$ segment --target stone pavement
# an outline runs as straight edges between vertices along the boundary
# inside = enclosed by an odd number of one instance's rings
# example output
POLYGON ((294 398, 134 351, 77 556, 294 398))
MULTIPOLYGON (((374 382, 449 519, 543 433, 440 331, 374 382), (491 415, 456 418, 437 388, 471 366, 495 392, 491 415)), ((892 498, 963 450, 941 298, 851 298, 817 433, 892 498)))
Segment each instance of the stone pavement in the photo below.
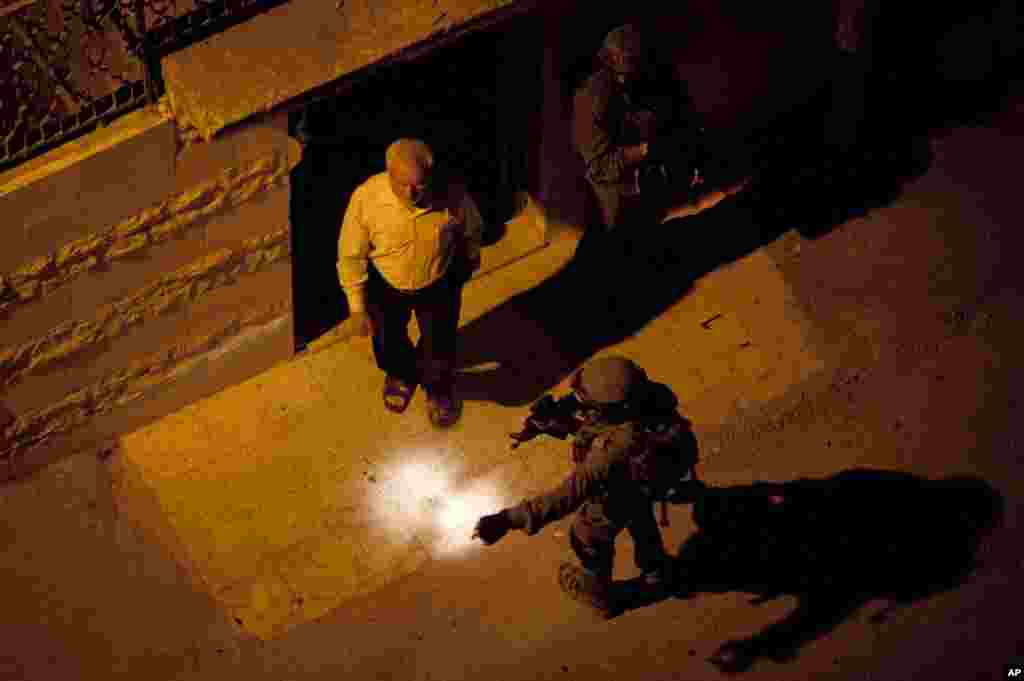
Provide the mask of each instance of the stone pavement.
MULTIPOLYGON (((519 426, 528 403, 562 376, 551 356, 565 353, 565 371, 587 355, 565 351, 560 328, 533 307, 574 245, 559 241, 469 285, 461 336, 466 415, 451 433, 434 433, 427 425, 420 393, 404 418, 383 412, 379 380, 365 344, 333 343, 126 437, 111 458, 78 454, 0 490, 0 570, 4 577, 0 680, 62 679, 447 679, 720 679, 707 659, 724 641, 781 636, 747 675, 752 679, 1005 679, 1005 664, 1020 648, 1019 630, 1008 626, 1019 609, 1023 559, 1018 538, 1024 491, 1020 474, 1021 288, 1013 165, 1024 139, 984 127, 961 129, 933 141, 934 167, 891 204, 808 242, 791 232, 742 258, 735 252, 632 334, 600 352, 626 351, 677 392, 699 438, 702 476, 715 487, 824 477, 863 466, 935 478, 970 474, 996 486, 1007 502, 1006 517, 968 582, 875 617, 897 603, 873 597, 854 613, 824 613, 829 621, 789 628, 801 601, 794 593, 754 606, 760 567, 746 564, 750 579, 634 611, 611 623, 594 623, 558 590, 553 571, 566 551, 567 518, 534 538, 515 532, 495 547, 474 548, 466 539, 475 516, 555 482, 567 469, 565 443, 540 438, 510 453, 505 434, 519 426)), ((685 547, 695 528, 687 507, 675 507, 664 536, 667 548, 685 547)), ((629 540, 623 539, 615 574, 635 575, 629 540)), ((922 527, 941 555, 947 526, 922 527)), ((699 233, 698 219, 678 226, 699 233)))
MULTIPOLYGON (((285 363, 124 437, 110 462, 118 511, 156 538, 183 567, 194 587, 212 597, 225 617, 249 635, 268 640, 415 571, 432 557, 466 547, 475 517, 559 482, 566 470, 563 443, 540 439, 511 452, 507 434, 519 429, 526 409, 483 399, 467 401, 462 422, 450 432, 434 432, 428 424, 422 391, 418 391, 407 413, 399 417, 384 410, 380 396, 382 380, 366 339, 330 345, 285 363)), ((762 248, 701 278, 690 293, 632 337, 601 351, 641 358, 651 377, 674 387, 696 428, 722 424, 736 408, 777 397, 824 368, 806 339, 806 324, 777 267, 762 248)), ((474 280, 466 289, 462 325, 472 324, 498 304, 550 277, 571 258, 577 240, 567 236, 503 269, 474 280)), ((507 329, 509 344, 545 344, 537 323, 525 318, 507 329)), ((495 371, 494 364, 463 370, 468 374, 495 371)))

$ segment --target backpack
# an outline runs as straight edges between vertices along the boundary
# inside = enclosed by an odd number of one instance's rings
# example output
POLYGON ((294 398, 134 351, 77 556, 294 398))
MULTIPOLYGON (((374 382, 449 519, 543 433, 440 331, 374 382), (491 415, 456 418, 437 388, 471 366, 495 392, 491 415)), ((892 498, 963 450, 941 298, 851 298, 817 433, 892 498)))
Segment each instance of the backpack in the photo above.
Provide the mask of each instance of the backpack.
POLYGON ((683 478, 694 475, 694 468, 698 460, 697 442, 689 421, 679 414, 676 408, 678 400, 666 385, 651 382, 650 389, 644 399, 633 407, 634 417, 621 424, 597 424, 591 427, 583 426, 573 439, 572 462, 579 463, 585 460, 596 438, 614 429, 631 428, 632 442, 626 453, 631 479, 649 490, 653 498, 662 499, 683 478))
POLYGON ((650 490, 654 498, 662 498, 682 479, 692 474, 697 461, 697 443, 688 421, 674 411, 669 414, 660 414, 658 418, 637 424, 634 443, 627 455, 632 479, 650 490))

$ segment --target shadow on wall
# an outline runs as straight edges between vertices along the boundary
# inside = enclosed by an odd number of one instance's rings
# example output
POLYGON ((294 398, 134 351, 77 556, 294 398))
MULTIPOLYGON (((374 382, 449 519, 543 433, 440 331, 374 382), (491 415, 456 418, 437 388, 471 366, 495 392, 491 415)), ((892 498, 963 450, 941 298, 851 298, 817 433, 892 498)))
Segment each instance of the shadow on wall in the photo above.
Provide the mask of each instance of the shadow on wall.
MULTIPOLYGON (((1005 59, 961 82, 956 93, 974 93, 967 101, 947 96, 939 74, 926 72, 914 59, 895 64, 884 39, 867 65, 855 64, 835 53, 832 81, 804 100, 790 103, 784 114, 731 129, 736 146, 748 156, 754 179, 748 190, 707 212, 663 225, 623 225, 619 235, 603 243, 588 229, 571 264, 560 273, 460 329, 460 395, 469 400, 492 400, 511 407, 528 404, 599 350, 630 337, 689 291, 695 279, 768 243, 793 227, 807 238, 821 236, 839 224, 895 201, 905 184, 928 170, 932 161, 928 136, 936 126, 983 116, 1003 102, 1007 88, 1005 59), (844 91, 856 84, 848 78, 863 79, 859 110, 846 116, 844 91), (912 102, 922 89, 900 90, 907 81, 926 76, 928 98, 912 102), (864 72, 872 60, 887 67, 864 72), (511 343, 509 329, 517 330, 511 343)), ((580 78, 582 51, 565 48, 563 77, 567 91, 580 78)), ((880 17, 878 33, 892 37, 909 17, 880 17)), ((582 179, 579 164, 567 159, 562 184, 582 179)), ((934 49, 944 23, 931 22, 928 37, 934 49)), ((973 36, 984 44, 985 34, 973 36)))
POLYGON ((928 146, 915 139, 892 140, 888 153, 849 164, 826 171, 820 148, 806 138, 807 116, 820 118, 820 111, 810 105, 755 139, 750 146, 758 174, 750 188, 705 212, 663 224, 628 224, 606 237, 592 229, 586 231, 567 267, 537 286, 509 300, 459 330, 459 393, 464 399, 493 401, 508 406, 521 406, 531 402, 599 350, 627 339, 660 315, 689 291, 696 279, 771 242, 792 227, 819 234, 856 215, 893 201, 905 181, 924 172, 930 163, 928 146))
MULTIPOLYGON (((798 605, 788 616, 750 637, 724 643, 710 660, 725 672, 746 672, 760 657, 780 662, 794 659, 802 646, 831 632, 858 609, 873 599, 886 599, 890 605, 869 617, 872 624, 882 623, 892 610, 961 586, 988 559, 989 551, 981 552, 982 542, 1002 521, 1004 505, 1003 495, 982 479, 966 476, 931 481, 908 473, 855 468, 824 479, 809 479, 723 488, 710 488, 694 503, 694 517, 698 530, 682 544, 677 558, 680 598, 691 598, 700 593, 746 592, 759 595, 750 603, 756 605, 783 596, 796 596, 798 605)), ((637 600, 632 607, 650 604, 637 600)), ((624 581, 617 588, 629 589, 624 581)))
POLYGON ((1020 3, 1009 0, 982 0, 978 2, 937 5, 924 14, 899 3, 882 4, 877 0, 869 0, 879 4, 875 29, 875 54, 876 68, 872 78, 878 83, 876 98, 881 106, 886 106, 894 122, 933 127, 976 122, 979 116, 996 110, 1006 94, 1008 82, 1023 76, 1020 3))
MULTIPOLYGON (((348 315, 347 304, 338 279, 336 266, 340 225, 352 190, 370 174, 377 171, 369 150, 350 145, 306 144, 300 161, 292 171, 290 178, 290 212, 292 252, 297 255, 293 285, 293 302, 297 351, 301 351, 310 342, 339 324, 348 315)), ((378 165, 383 169, 383 159, 378 165)))

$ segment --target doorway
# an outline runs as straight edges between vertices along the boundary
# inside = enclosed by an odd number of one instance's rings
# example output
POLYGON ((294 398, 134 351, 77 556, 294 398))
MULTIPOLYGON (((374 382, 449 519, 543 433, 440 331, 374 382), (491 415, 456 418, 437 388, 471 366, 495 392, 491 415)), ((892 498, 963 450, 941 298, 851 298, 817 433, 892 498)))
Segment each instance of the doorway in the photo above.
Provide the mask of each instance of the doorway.
POLYGON ((398 63, 385 67, 339 96, 316 101, 290 116, 289 133, 307 141, 301 162, 292 170, 290 206, 293 273, 293 309, 297 352, 347 318, 347 303, 336 274, 337 248, 342 219, 353 189, 373 174, 385 171, 384 151, 399 136, 425 139, 445 163, 465 178, 485 220, 485 247, 502 239, 504 223, 518 210, 517 197, 529 187, 534 170, 531 149, 536 149, 537 121, 542 100, 541 79, 542 47, 527 37, 538 34, 540 19, 526 15, 462 39, 413 63, 398 63))

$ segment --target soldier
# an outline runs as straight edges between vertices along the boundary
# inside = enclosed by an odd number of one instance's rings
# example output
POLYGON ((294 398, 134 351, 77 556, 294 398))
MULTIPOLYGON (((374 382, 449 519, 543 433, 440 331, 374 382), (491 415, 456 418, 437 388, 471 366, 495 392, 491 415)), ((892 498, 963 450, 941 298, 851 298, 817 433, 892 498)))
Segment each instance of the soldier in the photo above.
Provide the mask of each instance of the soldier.
POLYGON ((573 375, 569 384, 583 408, 580 417, 583 423, 572 439, 573 471, 558 488, 479 520, 472 536, 489 545, 499 541, 510 529, 524 529, 529 535, 579 509, 569 533, 570 545, 583 567, 567 562, 559 566, 559 585, 569 596, 590 606, 603 618, 614 617, 620 610, 611 592, 615 537, 627 528, 635 544, 635 560, 648 590, 668 594, 671 582, 671 567, 654 514, 653 501, 668 499, 673 489, 685 485, 681 479, 692 474, 696 459, 696 441, 685 420, 675 411, 677 400, 668 387, 649 381, 644 371, 629 359, 614 356, 591 361, 573 375))
POLYGON ((585 318, 593 314, 609 315, 612 323, 629 319, 630 295, 619 286, 597 287, 608 295, 595 294, 595 283, 607 282, 607 267, 635 266, 642 268, 674 264, 673 255, 653 246, 651 230, 659 223, 705 211, 746 186, 730 175, 738 171, 726 167, 738 156, 732 142, 717 134, 708 135, 684 83, 633 24, 626 24, 609 31, 595 60, 596 68, 576 92, 573 103, 573 144, 585 167, 584 175, 600 208, 600 221, 585 230, 572 265, 574 305, 585 318))
MULTIPOLYGON (((660 66, 636 26, 629 24, 613 29, 606 37, 596 59, 597 68, 575 94, 573 142, 585 165, 585 177, 592 187, 600 205, 604 229, 611 230, 625 221, 662 218, 666 208, 661 191, 652 195, 641 186, 640 172, 662 161, 656 148, 666 136, 676 139, 684 138, 687 130, 695 140, 700 126, 697 114, 686 92, 685 84, 678 80, 670 69, 660 66)), ((701 182, 699 173, 683 181, 695 186, 701 182)))

